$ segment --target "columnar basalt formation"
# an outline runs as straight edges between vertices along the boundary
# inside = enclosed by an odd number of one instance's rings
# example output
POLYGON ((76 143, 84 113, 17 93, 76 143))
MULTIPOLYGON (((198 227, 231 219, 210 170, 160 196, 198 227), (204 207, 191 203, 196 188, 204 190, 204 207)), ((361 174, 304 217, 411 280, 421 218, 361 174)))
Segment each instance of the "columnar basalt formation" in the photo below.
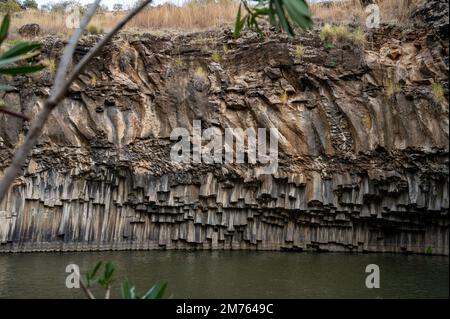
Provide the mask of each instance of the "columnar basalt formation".
MULTIPOLYGON (((384 27, 368 34, 369 43, 364 47, 345 41, 332 47, 323 44, 315 31, 292 39, 273 33, 263 40, 248 30, 241 39, 233 40, 229 30, 176 35, 126 34, 117 37, 71 88, 69 96, 53 114, 24 171, 0 206, 0 251, 92 250, 115 249, 216 249, 353 251, 449 254, 448 186, 448 18, 446 28, 424 26, 409 30, 393 27, 384 27), (276 174, 258 174, 258 164, 195 164, 177 163, 170 160, 171 131, 178 127, 192 131, 193 120, 201 120, 204 128, 278 128, 283 138, 279 142, 279 166, 276 174), (444 92, 444 98, 436 95, 437 82, 444 92)), ((53 75, 48 71, 32 78, 14 78, 16 89, 3 97, 7 104, 33 118, 48 95, 53 75)), ((29 127, 28 123, 0 114, 0 170, 6 168, 14 151, 29 127)), ((42 55, 49 59, 57 58, 63 45, 58 39, 46 38, 42 55)), ((90 36, 77 49, 78 60, 98 38, 90 36)))

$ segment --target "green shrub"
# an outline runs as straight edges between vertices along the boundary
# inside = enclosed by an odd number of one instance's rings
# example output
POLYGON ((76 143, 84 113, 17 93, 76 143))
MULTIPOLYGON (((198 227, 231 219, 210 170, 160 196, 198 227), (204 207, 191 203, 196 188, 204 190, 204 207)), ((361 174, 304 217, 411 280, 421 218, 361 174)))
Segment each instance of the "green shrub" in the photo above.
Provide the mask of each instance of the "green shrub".
POLYGON ((0 13, 10 13, 17 12, 21 11, 21 6, 14 0, 8 0, 4 2, 0 2, 0 13))
POLYGON ((103 34, 104 32, 103 28, 97 26, 93 24, 90 24, 87 28, 87 32, 90 34, 94 35, 103 34))
POLYGON ((356 44, 361 45, 365 43, 365 35, 363 31, 359 29, 354 30, 356 31, 351 32, 344 26, 333 26, 326 24, 321 30, 319 34, 320 39, 326 43, 326 44, 342 42, 348 41, 356 44))
MULTIPOLYGON (((97 285, 105 290, 105 299, 109 299, 111 290, 114 280, 115 267, 113 263, 109 262, 104 263, 100 262, 96 264, 93 270, 86 273, 86 282, 80 280, 83 290, 89 299, 94 299, 95 297, 91 288, 97 285)), ((162 299, 165 293, 167 283, 157 284, 152 287, 146 292, 142 294, 137 293, 135 286, 130 285, 127 280, 121 284, 122 299, 162 299)))

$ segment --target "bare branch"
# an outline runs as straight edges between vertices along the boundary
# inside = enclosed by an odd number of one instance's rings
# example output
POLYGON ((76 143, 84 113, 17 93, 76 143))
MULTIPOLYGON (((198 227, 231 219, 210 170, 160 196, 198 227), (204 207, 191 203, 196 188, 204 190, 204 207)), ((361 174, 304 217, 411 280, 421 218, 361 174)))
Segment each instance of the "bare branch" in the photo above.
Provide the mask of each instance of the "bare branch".
POLYGON ((85 29, 94 15, 99 5, 101 0, 96 0, 89 8, 83 17, 82 21, 80 23, 80 27, 75 30, 73 34, 70 38, 68 43, 65 48, 63 55, 60 61, 56 76, 55 75, 54 85, 52 89, 52 96, 59 92, 60 88, 64 81, 68 68, 72 61, 74 52, 76 48, 77 44, 85 29))
POLYGON ((21 170, 29 153, 34 146, 38 138, 39 137, 46 122, 53 109, 53 108, 45 105, 41 112, 38 115, 36 119, 33 123, 26 137, 24 142, 17 150, 14 156, 10 165, 6 170, 2 179, 0 182, 0 203, 6 195, 8 190, 10 186, 21 170))
POLYGON ((1 107, 0 108, 0 113, 2 113, 15 117, 19 118, 26 121, 30 121, 30 118, 24 114, 8 110, 1 107))
POLYGON ((108 284, 107 287, 105 295, 105 299, 110 299, 111 285, 112 284, 108 284))
MULTIPOLYGON (((54 82, 54 88, 50 97, 45 103, 41 111, 37 116, 28 133, 23 144, 17 150, 12 160, 11 164, 6 170, 0 184, 0 202, 3 200, 10 186, 21 171, 22 167, 25 163, 28 156, 41 134, 47 120, 53 110, 65 96, 72 82, 77 79, 80 74, 88 64, 95 56, 120 29, 131 19, 153 0, 145 0, 125 17, 106 35, 91 49, 75 67, 66 80, 61 81, 61 84, 54 82)), ((64 55, 70 57, 69 64, 73 53, 70 48, 66 48, 64 55)), ((88 21, 91 10, 89 10, 82 22, 88 21)), ((63 61, 63 65, 58 67, 64 69, 68 67, 67 61, 63 61)), ((80 30, 76 31, 74 35, 71 39, 78 39, 77 35, 82 28, 80 26, 80 30)), ((58 69, 57 74, 63 74, 66 73, 58 69)), ((72 40, 68 45, 70 47, 72 44, 72 40)))
POLYGON ((84 283, 80 278, 79 283, 80 281, 80 285, 86 295, 87 295, 88 299, 96 299, 92 292, 91 291, 84 283))

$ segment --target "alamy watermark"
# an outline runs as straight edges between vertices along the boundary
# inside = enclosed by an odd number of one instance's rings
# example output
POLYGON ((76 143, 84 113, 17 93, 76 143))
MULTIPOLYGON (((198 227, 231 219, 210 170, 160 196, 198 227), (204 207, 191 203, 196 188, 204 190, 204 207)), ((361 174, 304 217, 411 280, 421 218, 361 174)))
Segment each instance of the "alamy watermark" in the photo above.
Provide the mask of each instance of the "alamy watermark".
POLYGON ((65 272, 70 274, 66 277, 65 284, 67 289, 76 289, 80 288, 80 270, 78 265, 76 264, 68 264, 65 269, 65 272))
POLYGON ((365 272, 370 274, 366 277, 365 283, 366 287, 366 288, 371 289, 376 288, 380 288, 380 269, 378 265, 374 264, 370 264, 366 266, 365 271, 365 272))
POLYGON ((187 128, 175 128, 170 135, 171 141, 178 141, 171 147, 170 157, 172 161, 179 163, 194 163, 217 164, 229 163, 243 164, 247 163, 252 164, 265 164, 257 169, 260 174, 273 174, 277 172, 278 166, 278 143, 281 135, 277 128, 258 128, 257 130, 253 128, 249 128, 245 131, 240 128, 225 128, 224 132, 217 127, 211 127, 202 131, 202 123, 198 120, 193 120, 192 136, 187 128))
POLYGON ((367 14, 366 19, 366 27, 370 29, 379 28, 380 24, 380 9, 378 5, 376 4, 371 4, 365 7, 365 13, 367 14))
POLYGON ((70 5, 72 6, 68 6, 65 10, 66 14, 67 14, 65 20, 66 27, 69 29, 76 29, 80 28, 81 12, 80 7, 77 5, 70 5))

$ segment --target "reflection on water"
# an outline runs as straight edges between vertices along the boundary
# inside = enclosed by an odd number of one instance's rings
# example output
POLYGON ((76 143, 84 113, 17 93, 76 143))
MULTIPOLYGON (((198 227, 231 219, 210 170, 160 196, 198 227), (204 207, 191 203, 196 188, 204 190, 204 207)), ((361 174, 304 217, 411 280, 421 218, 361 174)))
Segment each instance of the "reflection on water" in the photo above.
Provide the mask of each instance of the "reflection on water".
POLYGON ((65 268, 70 263, 79 264, 82 273, 91 268, 100 260, 114 262, 118 271, 113 297, 120 297, 119 290, 120 283, 126 278, 141 291, 159 281, 168 281, 168 292, 175 298, 434 298, 449 298, 449 257, 384 254, 359 254, 309 253, 222 251, 207 252, 165 251, 125 251, 118 252, 48 253, 22 254, 0 254, 0 298, 80 298, 84 296, 80 290, 65 288, 65 268), (380 267, 381 279, 381 289, 366 289, 365 284, 365 267, 369 264, 376 264, 380 267))

